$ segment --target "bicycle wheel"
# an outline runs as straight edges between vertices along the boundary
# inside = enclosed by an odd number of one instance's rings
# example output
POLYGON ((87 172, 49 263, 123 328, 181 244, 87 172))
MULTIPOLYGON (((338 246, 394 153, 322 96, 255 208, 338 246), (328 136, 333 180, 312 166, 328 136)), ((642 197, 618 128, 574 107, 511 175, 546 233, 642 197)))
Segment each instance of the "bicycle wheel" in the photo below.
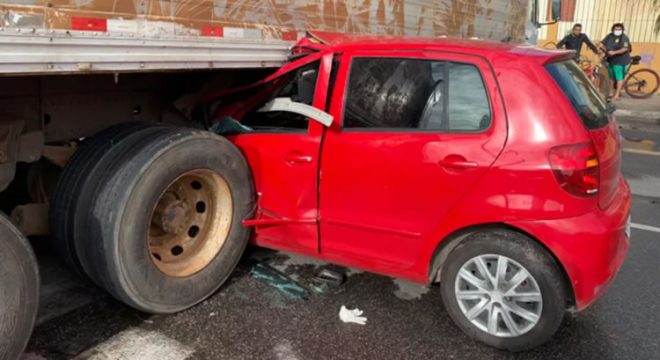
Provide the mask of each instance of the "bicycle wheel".
POLYGON ((557 44, 553 42, 548 42, 541 46, 545 49, 557 50, 557 44))
POLYGON ((609 76, 603 74, 595 71, 594 75, 595 79, 594 85, 601 95, 605 97, 609 96, 610 86, 611 86, 609 76))
POLYGON ((588 69, 592 66, 592 61, 583 55, 580 55, 579 60, 579 64, 580 66, 583 70, 588 69))
POLYGON ((640 99, 648 98, 655 93, 660 85, 660 78, 656 72, 650 69, 640 69, 631 73, 624 82, 624 86, 625 91, 630 97, 640 99))

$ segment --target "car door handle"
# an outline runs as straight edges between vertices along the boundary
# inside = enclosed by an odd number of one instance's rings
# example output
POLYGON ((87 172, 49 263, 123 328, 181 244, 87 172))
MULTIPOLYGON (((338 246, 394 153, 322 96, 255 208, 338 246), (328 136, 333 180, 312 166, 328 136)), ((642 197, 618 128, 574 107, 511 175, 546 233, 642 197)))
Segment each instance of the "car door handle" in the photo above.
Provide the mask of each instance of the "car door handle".
POLYGON ((454 169, 469 169, 478 168, 478 162, 469 161, 461 157, 449 156, 439 162, 441 166, 454 169))
POLYGON ((297 154, 289 154, 285 159, 287 163, 292 164, 307 163, 311 163, 313 159, 312 156, 297 154))

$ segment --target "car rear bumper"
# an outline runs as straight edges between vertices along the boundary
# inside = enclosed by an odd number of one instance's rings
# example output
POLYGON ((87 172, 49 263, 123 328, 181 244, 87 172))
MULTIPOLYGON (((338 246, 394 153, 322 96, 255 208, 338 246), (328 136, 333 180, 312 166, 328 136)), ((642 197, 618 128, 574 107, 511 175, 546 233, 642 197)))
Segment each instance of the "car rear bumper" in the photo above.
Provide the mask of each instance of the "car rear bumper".
POLYGON ((512 225, 530 233, 545 244, 557 258, 565 269, 572 286, 577 310, 583 310, 598 298, 609 288, 622 264, 628 249, 629 241, 629 229, 631 198, 629 186, 622 176, 618 190, 618 194, 607 209, 598 209, 580 216, 570 218, 539 221, 511 222, 512 225))

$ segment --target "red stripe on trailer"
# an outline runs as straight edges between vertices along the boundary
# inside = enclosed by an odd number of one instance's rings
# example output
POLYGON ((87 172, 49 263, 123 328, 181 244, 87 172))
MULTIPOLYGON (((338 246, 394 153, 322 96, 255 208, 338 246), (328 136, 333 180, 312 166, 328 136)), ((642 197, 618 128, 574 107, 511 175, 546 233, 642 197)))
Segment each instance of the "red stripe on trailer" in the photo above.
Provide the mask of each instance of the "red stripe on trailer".
POLYGON ((107 32, 107 19, 97 18, 73 17, 71 19, 71 29, 76 30, 96 31, 107 32))
POLYGON ((293 41, 297 40, 298 36, 298 33, 296 32, 290 31, 292 32, 282 32, 282 40, 293 41))
POLYGON ((206 36, 223 37, 224 34, 223 27, 219 26, 205 25, 201 27, 201 34, 202 36, 206 36))

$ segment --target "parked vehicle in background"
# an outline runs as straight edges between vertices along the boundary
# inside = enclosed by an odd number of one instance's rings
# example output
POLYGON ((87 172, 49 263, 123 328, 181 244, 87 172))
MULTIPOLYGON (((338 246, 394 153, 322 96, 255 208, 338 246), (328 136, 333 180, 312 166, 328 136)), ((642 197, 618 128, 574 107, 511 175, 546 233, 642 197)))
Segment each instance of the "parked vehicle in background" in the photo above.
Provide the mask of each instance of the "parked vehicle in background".
MULTIPOLYGON (((306 54, 319 43, 303 36, 307 30, 316 29, 341 33, 473 37, 515 43, 523 41, 526 21, 541 25, 536 18, 538 3, 533 0, 496 0, 477 5, 470 1, 405 1, 397 7, 380 1, 350 1, 330 7, 318 1, 281 1, 257 7, 251 1, 208 3, 147 1, 123 2, 101 0, 56 2, 20 0, 0 3, 0 112, 0 210, 10 215, 13 223, 3 222, 3 243, 6 248, 26 247, 25 236, 49 236, 60 258, 77 274, 88 277, 122 302, 147 312, 170 313, 190 307, 213 293, 228 278, 248 241, 272 241, 273 247, 292 248, 309 255, 319 254, 319 228, 340 234, 346 231, 341 220, 320 224, 317 194, 335 194, 333 187, 346 187, 349 177, 332 179, 327 189, 318 181, 318 157, 310 158, 309 151, 318 150, 326 131, 306 119, 310 118, 335 127, 338 123, 323 114, 334 90, 326 87, 324 96, 314 91, 318 76, 330 82, 333 55, 306 54), (265 132, 227 138, 208 132, 224 113, 254 128, 297 129, 274 140, 265 132), (274 101, 266 113, 246 113, 276 90, 292 94, 291 99, 274 101), (257 91, 250 84, 275 72, 279 76, 270 89, 257 91), (304 145, 296 152, 287 152, 281 141, 304 145), (280 182, 265 182, 264 173, 290 173, 273 179, 280 182), (281 117, 294 110, 303 114, 296 117, 281 117), (280 85, 289 81, 290 87, 283 91, 280 85), (254 238, 251 227, 258 227, 254 238)), ((27 249, 4 275, 20 283, 0 282, 2 292, 25 289, 27 307, 4 307, 29 313, 0 318, 0 327, 12 336, 0 340, 4 356, 15 357, 27 341, 36 309, 35 263, 27 249)), ((418 259, 402 261, 395 256, 422 254, 422 241, 409 248, 395 242, 428 231, 430 224, 410 221, 385 239, 387 245, 367 244, 361 251, 374 251, 385 258, 364 266, 373 271, 422 280, 434 279, 418 259)), ((495 160, 502 142, 501 119, 495 141, 482 143, 490 152, 477 152, 477 169, 467 171, 472 182, 495 160)), ((432 166, 452 174, 474 166, 472 162, 450 157, 447 164, 432 166)), ((345 263, 355 262, 339 254, 346 244, 329 244, 329 260, 345 263)), ((336 63, 334 76, 345 79, 347 67, 336 63)), ((347 148, 323 152, 340 158, 351 149, 347 148)), ((487 74, 488 62, 478 62, 479 74, 487 74)), ((378 161, 378 151, 373 147, 364 154, 378 161)), ((397 191, 390 204, 405 200, 397 191)), ((343 214, 337 203, 328 213, 343 214)), ((448 80, 461 72, 441 74, 433 70, 448 80)), ((492 47, 513 50, 513 45, 500 44, 492 47)), ((428 148, 433 157, 445 151, 428 148)), ((486 127, 492 119, 487 116, 480 119, 486 127)), ((494 100, 492 110, 505 106, 494 100)), ((457 126, 471 126, 473 118, 457 126)), ((362 195, 369 183, 360 183, 362 195)), ((327 164, 341 165, 337 158, 327 164)), ((415 139, 413 148, 423 144, 415 139)))

